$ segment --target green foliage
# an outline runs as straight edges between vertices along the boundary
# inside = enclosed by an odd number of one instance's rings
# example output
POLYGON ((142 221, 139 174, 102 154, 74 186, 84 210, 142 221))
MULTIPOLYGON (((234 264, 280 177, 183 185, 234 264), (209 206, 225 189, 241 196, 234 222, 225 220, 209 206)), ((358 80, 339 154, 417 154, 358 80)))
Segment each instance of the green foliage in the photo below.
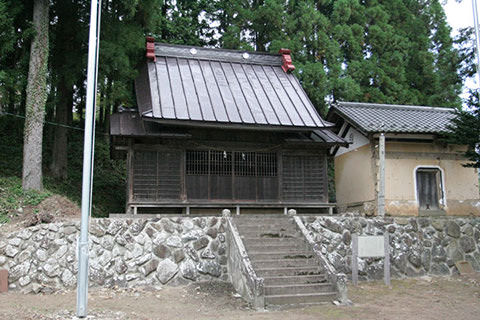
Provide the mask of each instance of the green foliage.
POLYGON ((49 191, 44 191, 40 192, 32 190, 26 191, 22 190, 22 180, 18 177, 12 176, 8 177, 0 176, 0 224, 9 221, 9 215, 20 207, 29 206, 35 206, 41 203, 45 199, 52 195, 49 191))
MULTIPOLYGON (((320 112, 325 113, 329 102, 339 100, 460 107, 459 95, 463 80, 475 72, 472 34, 472 29, 463 30, 454 42, 461 47, 456 51, 440 0, 419 1, 391 0, 378 1, 340 0, 141 0, 113 0, 102 2, 99 68, 98 119, 97 132, 106 132, 108 128, 108 115, 120 106, 135 107, 136 103, 133 81, 136 77, 138 64, 144 60, 146 35, 153 35, 159 42, 275 52, 282 48, 291 48, 296 73, 309 97, 320 112)), ((85 92, 86 69, 90 0, 52 0, 50 10, 50 49, 48 77, 49 94, 46 111, 46 120, 54 121, 56 109, 60 106, 69 110, 69 123, 74 126, 82 126, 85 92), (71 116, 72 101, 78 113, 71 116)), ((30 45, 32 37, 32 1, 0 0, 0 106, 6 111, 18 114, 25 114, 25 93, 30 45)), ((96 145, 94 191, 94 215, 102 215, 124 209, 125 171, 122 162, 110 160, 108 144, 99 134, 96 145)), ((20 176, 22 161, 22 122, 0 120, 0 177, 20 176)), ((68 147, 68 179, 56 180, 47 176, 44 183, 49 189, 80 201, 83 136, 82 131, 70 131, 68 147)), ((47 125, 44 142, 44 169, 52 158, 53 128, 47 125)))
POLYGON ((24 105, 25 101, 25 97, 24 93, 26 86, 28 71, 29 50, 30 43, 33 33, 33 29, 31 25, 32 5, 32 1, 0 0, 0 106, 10 112, 18 112, 24 105))
MULTIPOLYGON (((123 161, 115 160, 110 159, 109 150, 109 143, 104 138, 101 133, 96 136, 94 156, 92 215, 96 217, 104 217, 113 212, 124 212, 126 171, 123 161)), ((83 158, 83 131, 71 131, 69 133, 68 173, 66 179, 58 180, 46 175, 44 182, 45 186, 54 193, 64 195, 80 205, 81 201, 81 193, 83 158)), ((47 149, 45 154, 49 155, 49 150, 47 149)))
POLYGON ((480 168, 480 155, 479 151, 480 145, 480 98, 479 91, 470 91, 470 96, 467 101, 468 111, 457 111, 457 117, 453 120, 453 124, 450 126, 451 132, 446 136, 446 141, 453 144, 463 145, 468 146, 465 155, 469 162, 463 166, 470 167, 480 168))
POLYGON ((326 111, 327 101, 344 100, 384 103, 414 104, 459 107, 461 103, 459 96, 462 86, 462 76, 457 73, 463 57, 454 47, 444 12, 439 1, 413 1, 391 0, 384 1, 332 0, 323 1, 303 0, 290 1, 270 0, 243 1, 219 0, 216 18, 219 22, 218 31, 222 36, 219 40, 220 46, 276 52, 279 48, 286 47, 292 50, 297 73, 307 93, 319 111, 326 111))
POLYGON ((459 47, 460 60, 462 61, 459 73, 464 78, 468 77, 472 77, 475 75, 477 67, 476 65, 475 42, 475 36, 473 27, 465 28, 460 30, 457 36, 454 41, 459 47))
MULTIPOLYGON (((123 212, 125 203, 125 177, 126 171, 123 161, 110 159, 109 152, 109 144, 102 134, 96 136, 95 150, 93 196, 93 210, 92 215, 97 217, 106 216, 112 212, 123 212)), ((19 181, 15 194, 21 191, 22 154, 23 144, 23 119, 3 115, 0 119, 0 132, 9 133, 0 135, 0 179, 8 182, 9 189, 19 181)), ((80 205, 81 197, 83 142, 83 131, 69 130, 69 155, 68 179, 58 180, 48 176, 44 176, 44 185, 48 194, 56 193, 65 196, 80 205)), ((44 151, 45 163, 48 163, 51 153, 47 142, 44 142, 44 151)), ((18 199, 27 199, 29 205, 35 205, 35 196, 27 194, 18 199)), ((0 194, 1 202, 4 197, 0 194)), ((78 126, 77 122, 72 126, 78 126)))

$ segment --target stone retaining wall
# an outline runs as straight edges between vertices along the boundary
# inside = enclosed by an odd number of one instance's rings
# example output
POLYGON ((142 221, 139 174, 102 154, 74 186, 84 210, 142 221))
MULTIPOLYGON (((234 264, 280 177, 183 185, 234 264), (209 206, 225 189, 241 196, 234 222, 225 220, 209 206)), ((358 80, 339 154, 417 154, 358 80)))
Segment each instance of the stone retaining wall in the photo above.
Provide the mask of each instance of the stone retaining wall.
MULTIPOLYGON (((343 272, 351 277, 351 241, 353 232, 360 235, 382 235, 386 232, 390 233, 391 265, 392 277, 432 275, 448 275, 458 273, 455 266, 456 261, 465 260, 470 262, 476 271, 480 271, 480 218, 440 218, 428 217, 394 218, 390 217, 382 218, 344 217, 301 217, 304 223, 323 253, 338 272, 343 272)), ((381 279, 383 275, 383 259, 377 258, 359 259, 359 279, 381 279)))
MULTIPOLYGON (((225 232, 225 219, 218 217, 182 217, 180 218, 165 218, 149 220, 113 219, 92 219, 90 227, 90 267, 89 274, 91 286, 112 286, 129 287, 142 285, 183 284, 191 281, 216 279, 227 280, 225 232)), ((77 239, 79 234, 79 222, 72 221, 34 226, 11 234, 0 240, 0 268, 9 270, 9 278, 10 288, 36 292, 75 287, 78 264, 76 256, 77 239)))

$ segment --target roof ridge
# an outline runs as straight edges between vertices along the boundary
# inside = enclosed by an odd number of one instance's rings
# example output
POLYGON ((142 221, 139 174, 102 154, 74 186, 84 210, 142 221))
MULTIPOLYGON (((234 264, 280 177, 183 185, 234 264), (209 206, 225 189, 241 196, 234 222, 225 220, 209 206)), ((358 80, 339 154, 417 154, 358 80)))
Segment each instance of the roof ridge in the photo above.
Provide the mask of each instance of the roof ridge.
POLYGON ((206 46, 187 45, 183 44, 174 44, 163 42, 154 41, 155 45, 158 46, 172 47, 181 48, 191 49, 192 48, 206 50, 215 51, 219 52, 220 51, 236 53, 246 53, 259 55, 263 55, 280 57, 283 55, 279 53, 273 53, 261 51, 251 51, 247 50, 231 49, 222 48, 206 46))
POLYGON ((255 64, 275 66, 281 66, 283 63, 282 58, 282 54, 242 50, 237 50, 218 48, 195 46, 171 44, 159 42, 154 42, 154 54, 158 57, 171 57, 191 59, 215 61, 248 64, 255 64))
POLYGON ((457 109, 449 107, 437 107, 427 106, 409 105, 387 104, 373 103, 357 102, 353 102, 341 101, 333 104, 339 106, 354 107, 367 108, 384 108, 388 109, 411 110, 425 111, 446 112, 453 112, 457 109))

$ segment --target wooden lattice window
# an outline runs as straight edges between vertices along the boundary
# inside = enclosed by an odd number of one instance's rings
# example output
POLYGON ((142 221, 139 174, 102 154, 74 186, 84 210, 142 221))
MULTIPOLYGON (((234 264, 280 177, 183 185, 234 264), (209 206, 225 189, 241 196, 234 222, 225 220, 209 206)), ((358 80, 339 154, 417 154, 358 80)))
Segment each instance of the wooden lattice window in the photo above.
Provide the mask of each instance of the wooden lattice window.
POLYGON ((234 171, 236 176, 255 176, 256 174, 256 160, 255 153, 253 152, 235 152, 235 162, 234 171))
POLYGON ((147 151, 135 150, 132 167, 133 181, 133 197, 135 201, 155 201, 165 199, 177 199, 180 197, 181 185, 181 173, 180 169, 181 153, 178 151, 147 151))
POLYGON ((232 152, 222 151, 210 151, 210 175, 231 175, 232 171, 232 152))
POLYGON ((276 153, 239 152, 223 151, 194 151, 190 150, 186 152, 186 173, 189 175, 227 175, 244 176, 277 177, 277 157, 276 153))
POLYGON ((256 157, 257 159, 257 176, 266 177, 276 177, 277 175, 277 157, 276 153, 257 153, 256 157))
POLYGON ((209 151, 186 151, 186 173, 189 175, 204 175, 208 174, 209 168, 209 151))
POLYGON ((283 198, 287 200, 323 201, 327 201, 327 188, 326 165, 326 160, 324 154, 319 154, 317 155, 284 155, 283 160, 283 198))

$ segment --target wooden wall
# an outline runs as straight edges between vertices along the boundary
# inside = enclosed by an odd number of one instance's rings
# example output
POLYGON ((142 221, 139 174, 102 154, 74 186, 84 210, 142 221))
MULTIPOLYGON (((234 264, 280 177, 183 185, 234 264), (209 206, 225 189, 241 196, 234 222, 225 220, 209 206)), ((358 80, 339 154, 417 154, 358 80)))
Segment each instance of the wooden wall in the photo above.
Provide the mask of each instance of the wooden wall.
POLYGON ((200 147, 194 148, 178 146, 173 147, 149 148, 145 146, 131 149, 129 169, 129 201, 138 203, 147 202, 170 202, 221 201, 244 202, 293 202, 324 203, 328 202, 327 168, 326 151, 322 149, 314 149, 308 152, 299 150, 278 149, 270 152, 245 149, 227 148, 223 151, 200 147))

